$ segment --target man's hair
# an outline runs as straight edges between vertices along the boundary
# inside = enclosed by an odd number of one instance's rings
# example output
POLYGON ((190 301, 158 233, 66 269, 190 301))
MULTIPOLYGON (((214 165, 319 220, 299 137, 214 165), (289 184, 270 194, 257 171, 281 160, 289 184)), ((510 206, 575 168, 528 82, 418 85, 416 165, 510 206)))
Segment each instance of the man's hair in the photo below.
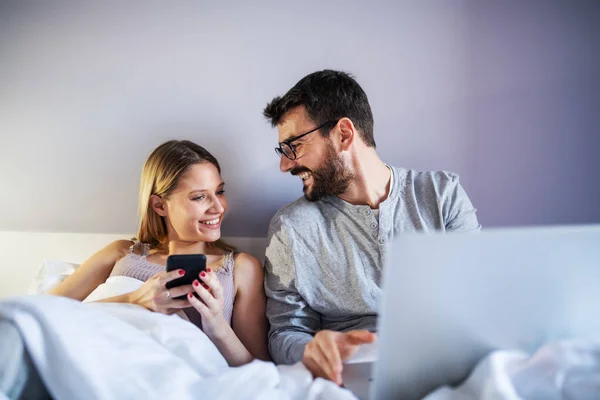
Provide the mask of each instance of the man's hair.
MULTIPOLYGON (((277 96, 265 107, 263 114, 275 128, 287 112, 298 106, 304 106, 308 115, 318 126, 331 121, 336 121, 344 117, 349 118, 358 129, 360 137, 368 147, 376 147, 373 135, 373 117, 366 93, 351 75, 345 72, 330 70, 325 70, 312 73, 303 78, 283 96, 277 96)), ((332 127, 326 127, 320 130, 323 136, 328 137, 332 127)))

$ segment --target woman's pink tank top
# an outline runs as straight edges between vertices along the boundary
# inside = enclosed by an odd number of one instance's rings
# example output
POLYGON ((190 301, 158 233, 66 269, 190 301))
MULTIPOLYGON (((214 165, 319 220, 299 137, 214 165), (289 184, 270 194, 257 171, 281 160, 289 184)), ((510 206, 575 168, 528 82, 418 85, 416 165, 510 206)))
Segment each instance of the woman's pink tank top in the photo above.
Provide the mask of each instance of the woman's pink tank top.
MULTIPOLYGON (((126 255, 116 262, 110 276, 127 276, 144 282, 157 273, 165 270, 165 266, 147 261, 147 257, 150 247, 147 243, 135 242, 131 247, 126 255)), ((233 310, 233 305, 235 294, 234 278, 233 274, 234 266, 234 252, 227 252, 223 257, 221 263, 221 267, 215 272, 223 288, 224 303, 223 308, 223 315, 230 326, 233 310)), ((201 317, 198 311, 192 307, 183 310, 190 321, 201 328, 201 317)))

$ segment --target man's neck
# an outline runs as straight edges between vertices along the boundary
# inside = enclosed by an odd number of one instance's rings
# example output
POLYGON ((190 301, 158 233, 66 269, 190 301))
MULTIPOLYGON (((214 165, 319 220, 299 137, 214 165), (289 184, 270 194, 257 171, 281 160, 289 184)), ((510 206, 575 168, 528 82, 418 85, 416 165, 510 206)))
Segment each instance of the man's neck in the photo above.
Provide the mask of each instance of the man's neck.
POLYGON ((356 161, 353 165, 354 174, 354 178, 348 189, 337 197, 353 205, 367 205, 374 209, 379 208, 380 203, 384 201, 388 196, 391 189, 390 187, 391 171, 372 148, 367 148, 360 157, 356 157, 356 161))

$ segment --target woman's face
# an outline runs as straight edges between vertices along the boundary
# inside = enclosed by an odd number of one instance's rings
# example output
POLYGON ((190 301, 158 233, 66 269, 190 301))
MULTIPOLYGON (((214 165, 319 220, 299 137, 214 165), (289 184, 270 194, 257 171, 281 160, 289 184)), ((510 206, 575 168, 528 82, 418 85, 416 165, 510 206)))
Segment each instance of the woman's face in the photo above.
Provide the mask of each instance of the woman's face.
POLYGON ((227 208, 227 202, 224 189, 224 184, 216 167, 208 162, 193 165, 181 176, 177 186, 164 202, 164 208, 169 234, 169 239, 190 242, 202 241, 207 242, 213 242, 219 239, 221 235, 221 223, 227 208))

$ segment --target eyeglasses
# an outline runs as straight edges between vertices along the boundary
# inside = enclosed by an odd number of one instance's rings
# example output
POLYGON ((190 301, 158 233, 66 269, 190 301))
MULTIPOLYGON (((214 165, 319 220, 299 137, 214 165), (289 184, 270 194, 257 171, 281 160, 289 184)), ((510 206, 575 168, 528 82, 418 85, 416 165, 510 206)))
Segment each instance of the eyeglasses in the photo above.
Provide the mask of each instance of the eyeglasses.
POLYGON ((279 158, 283 155, 291 160, 295 160, 297 156, 295 150, 296 146, 291 143, 298 140, 307 135, 327 126, 333 125, 337 124, 337 120, 333 121, 329 121, 307 132, 279 143, 275 150, 279 158))

